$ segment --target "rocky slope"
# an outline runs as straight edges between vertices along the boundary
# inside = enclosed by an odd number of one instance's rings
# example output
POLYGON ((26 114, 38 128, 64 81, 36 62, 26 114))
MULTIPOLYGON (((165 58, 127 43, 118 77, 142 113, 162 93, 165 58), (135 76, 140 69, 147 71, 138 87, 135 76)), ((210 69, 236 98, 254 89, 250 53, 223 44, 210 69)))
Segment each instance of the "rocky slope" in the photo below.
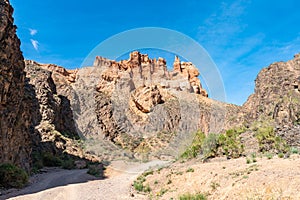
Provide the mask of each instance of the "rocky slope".
POLYGON ((255 81, 255 93, 251 95, 243 106, 247 121, 253 122, 254 121, 265 121, 276 128, 276 133, 286 139, 290 146, 300 146, 300 133, 299 135, 300 112, 300 54, 296 54, 293 60, 285 62, 276 62, 265 68, 259 73, 255 81))
POLYGON ((298 181, 300 137, 299 121, 300 95, 299 91, 300 83, 300 54, 296 54, 294 59, 286 62, 276 62, 265 68, 259 73, 255 81, 256 85, 255 89, 255 93, 250 96, 245 104, 239 110, 239 115, 234 114, 233 117, 237 118, 241 121, 245 131, 240 135, 245 148, 246 158, 230 159, 227 157, 220 157, 211 159, 206 163, 202 163, 200 159, 182 160, 172 163, 169 167, 155 171, 147 172, 142 175, 135 181, 134 185, 137 190, 146 190, 145 197, 163 199, 178 199, 183 195, 192 195, 201 194, 207 197, 207 199, 299 199, 299 192, 298 181), (281 141, 282 137, 293 150, 283 154, 284 151, 278 149, 281 141), (267 146, 263 151, 268 151, 268 153, 260 152, 261 145, 259 140, 263 140, 267 146), (274 159, 274 152, 279 154, 274 159))
MULTIPOLYGON (((232 118, 233 114, 239 113, 240 107, 215 101, 208 98, 207 92, 202 88, 199 78, 199 72, 193 64, 188 62, 180 62, 179 58, 175 56, 174 69, 168 72, 164 58, 151 59, 146 55, 136 52, 132 52, 128 60, 116 61, 110 60, 97 56, 93 66, 74 70, 67 70, 59 66, 48 64, 40 64, 33 61, 26 61, 26 70, 30 80, 37 88, 37 95, 44 82, 37 83, 40 78, 34 79, 36 70, 51 72, 51 77, 55 86, 56 97, 50 101, 39 100, 41 104, 50 106, 59 103, 62 96, 70 105, 67 119, 73 119, 71 131, 67 131, 70 127, 60 127, 56 125, 56 129, 69 132, 75 132, 85 138, 97 138, 96 147, 90 147, 91 143, 88 144, 90 150, 99 154, 112 154, 112 151, 117 152, 120 147, 136 154, 147 154, 151 152, 164 149, 164 153, 177 155, 182 147, 192 139, 192 133, 199 129, 206 133, 223 131, 233 125, 241 124, 240 118, 232 118)), ((47 109, 42 112, 59 113, 59 109, 52 109, 51 112, 47 109)), ((62 119, 52 119, 53 123, 58 120, 60 124, 65 124, 62 119)))
POLYGON ((24 71, 24 59, 20 50, 20 42, 16 35, 16 27, 13 23, 12 12, 13 14, 13 9, 7 0, 0 0, 0 80, 0 155, 0 163, 6 162, 10 162, 22 167, 23 168, 29 170, 31 161, 30 157, 31 151, 31 144, 29 127, 31 119, 29 107, 25 104, 23 99, 24 95, 25 74, 24 71))
MULTIPOLYGON (((71 108, 69 99, 63 95, 57 94, 57 89, 52 78, 51 65, 47 65, 45 69, 41 67, 36 63, 26 61, 26 81, 25 100, 26 104, 31 110, 31 136, 33 151, 35 153, 47 152, 52 154, 55 156, 59 156, 63 153, 90 160, 97 161, 97 158, 85 152, 82 148, 83 147, 80 143, 80 137, 77 132, 72 111, 71 108)), ((54 68, 57 70, 61 70, 66 73, 67 71, 62 68, 54 68)), ((72 78, 66 80, 72 82, 72 78)), ((69 74, 64 74, 65 76, 69 76, 69 74)))

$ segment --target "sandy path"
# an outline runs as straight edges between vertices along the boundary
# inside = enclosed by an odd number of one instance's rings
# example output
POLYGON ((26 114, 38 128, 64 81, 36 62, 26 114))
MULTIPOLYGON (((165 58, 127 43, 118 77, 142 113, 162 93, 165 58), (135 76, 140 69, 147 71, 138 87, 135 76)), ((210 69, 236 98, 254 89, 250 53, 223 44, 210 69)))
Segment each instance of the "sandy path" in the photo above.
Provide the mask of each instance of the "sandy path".
POLYGON ((97 180, 92 176, 86 174, 86 170, 66 170, 58 169, 55 171, 40 175, 39 174, 38 180, 29 186, 17 192, 11 193, 6 196, 0 196, 0 199, 36 200, 40 199, 43 200, 78 200, 95 200, 102 200, 110 199, 108 200, 131 199, 144 199, 144 196, 131 196, 131 185, 135 178, 144 171, 152 167, 156 167, 168 163, 164 161, 153 161, 146 163, 127 163, 123 161, 114 161, 107 170, 107 178, 102 180, 97 180))

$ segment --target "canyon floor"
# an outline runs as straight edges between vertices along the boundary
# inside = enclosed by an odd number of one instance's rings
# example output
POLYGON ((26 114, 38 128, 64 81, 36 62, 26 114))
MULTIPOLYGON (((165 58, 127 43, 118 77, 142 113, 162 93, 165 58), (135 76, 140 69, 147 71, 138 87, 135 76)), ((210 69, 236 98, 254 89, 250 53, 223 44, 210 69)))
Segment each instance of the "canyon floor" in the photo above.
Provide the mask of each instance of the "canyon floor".
POLYGON ((27 187, 18 191, 13 191, 5 196, 0 196, 0 199, 13 199, 24 200, 41 199, 45 200, 82 199, 161 199, 179 199, 180 195, 200 193, 205 195, 209 199, 300 199, 300 156, 295 154, 287 158, 279 158, 276 156, 270 159, 265 156, 258 156, 254 159, 249 157, 249 164, 245 157, 236 159, 227 160, 224 158, 218 158, 206 163, 202 163, 198 160, 192 160, 184 162, 177 161, 173 163, 169 163, 165 161, 153 161, 146 163, 130 163, 122 161, 114 161, 106 170, 106 178, 100 180, 85 173, 88 170, 74 170, 48 169, 48 172, 31 177, 31 184, 27 187), (144 185, 149 185, 151 189, 151 193, 143 194, 139 193, 133 189, 132 184, 137 177, 149 169, 154 173, 148 173, 145 179, 144 185))
POLYGON ((105 171, 105 179, 98 179, 93 176, 87 174, 87 169, 77 170, 66 170, 55 168, 47 168, 45 173, 36 175, 30 178, 30 185, 20 190, 14 190, 7 194, 0 197, 0 199, 33 200, 41 199, 46 200, 77 200, 87 199, 91 200, 108 199, 116 200, 123 199, 147 199, 145 196, 136 194, 133 198, 132 195, 133 193, 131 185, 137 176, 146 170, 160 166, 163 166, 168 162, 164 161, 153 161, 146 163, 133 162, 117 161, 113 161, 105 171))

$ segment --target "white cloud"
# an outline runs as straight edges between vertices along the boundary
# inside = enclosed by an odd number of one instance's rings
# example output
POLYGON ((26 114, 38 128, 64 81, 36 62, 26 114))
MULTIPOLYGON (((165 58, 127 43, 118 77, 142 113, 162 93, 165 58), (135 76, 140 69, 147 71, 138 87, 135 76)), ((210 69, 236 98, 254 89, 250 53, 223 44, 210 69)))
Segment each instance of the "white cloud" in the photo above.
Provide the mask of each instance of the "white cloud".
POLYGON ((29 27, 30 35, 32 36, 36 35, 38 31, 35 29, 30 29, 29 27))
POLYGON ((30 39, 32 40, 30 40, 35 50, 39 50, 38 49, 39 42, 36 40, 30 39))
POLYGON ((246 29, 247 25, 242 23, 241 18, 244 14, 247 6, 248 5, 247 1, 242 1, 238 0, 231 4, 223 3, 219 9, 214 13, 207 18, 204 22, 204 24, 199 27, 199 38, 201 42, 210 41, 210 45, 217 46, 221 46, 223 47, 236 42, 236 37, 246 29))

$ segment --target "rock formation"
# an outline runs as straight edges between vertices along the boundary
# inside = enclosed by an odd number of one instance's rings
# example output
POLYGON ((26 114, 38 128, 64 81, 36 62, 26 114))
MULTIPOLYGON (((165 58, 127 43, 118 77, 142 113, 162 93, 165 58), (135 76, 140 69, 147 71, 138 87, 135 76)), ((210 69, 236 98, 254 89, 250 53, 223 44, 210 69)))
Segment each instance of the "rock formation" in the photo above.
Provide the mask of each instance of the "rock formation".
MULTIPOLYGON (((132 52, 127 60, 115 61, 97 56, 93 66, 66 73, 62 69, 49 65, 34 64, 52 71, 52 76, 57 89, 57 95, 63 95, 69 99, 77 132, 86 137, 93 135, 102 136, 116 144, 135 152, 143 152, 147 149, 155 149, 155 145, 166 146, 159 137, 168 138, 166 142, 176 146, 172 141, 186 140, 186 134, 200 129, 206 133, 214 132, 218 133, 236 126, 249 126, 255 121, 269 119, 273 120, 277 135, 281 135, 292 145, 298 145, 296 135, 292 133, 298 130, 299 116, 299 54, 292 61, 275 63, 261 71, 256 80, 255 94, 251 95, 243 107, 222 103, 209 99, 198 78, 199 72, 193 64, 188 62, 181 62, 179 58, 175 57, 172 71, 167 71, 166 62, 163 58, 152 59, 145 55, 138 52, 132 52), (166 137, 165 133, 177 133, 171 137, 166 137), (70 74, 76 78, 68 82, 70 74)), ((246 133, 242 136, 242 140, 255 137, 246 133)))
POLYGON ((243 106, 244 111, 246 114, 247 121, 266 120, 271 121, 275 128, 278 135, 280 135, 288 141, 290 145, 300 146, 299 140, 300 136, 298 133, 300 120, 300 88, 299 90, 300 82, 300 54, 296 54, 294 59, 286 62, 278 62, 274 63, 260 71, 255 81, 255 93, 251 95, 243 106))
POLYGON ((24 59, 20 50, 20 42, 16 35, 16 26, 13 25, 12 8, 7 0, 0 0, 0 163, 11 163, 26 169, 29 173, 32 162, 31 156, 32 151, 40 153, 45 152, 55 155, 65 153, 78 157, 96 161, 98 159, 85 152, 75 140, 79 138, 70 104, 70 100, 62 94, 57 94, 58 86, 63 88, 76 80, 77 70, 67 70, 61 67, 54 65, 44 65, 31 61, 26 61, 26 76, 24 71, 25 67, 24 59))
POLYGON ((198 77, 200 74, 197 68, 190 62, 180 62, 180 60, 178 56, 175 56, 175 60, 173 65, 175 73, 176 72, 178 72, 182 74, 188 79, 193 89, 193 92, 199 94, 200 94, 203 96, 208 97, 208 96, 207 92, 203 89, 199 79, 198 77))
POLYGON ((294 59, 287 62, 279 62, 271 64, 269 67, 263 69, 258 75, 255 81, 255 93, 249 97, 247 101, 244 106, 250 113, 250 117, 253 119, 257 119, 262 115, 269 116, 275 120, 277 125, 291 125, 300 117, 299 102, 300 98, 299 94, 300 76, 300 54, 294 55, 294 59))
POLYGON ((32 119, 31 123, 32 127, 31 131, 31 135, 33 151, 38 153, 45 152, 50 152, 50 153, 58 156, 63 153, 90 160, 96 161, 97 158, 86 153, 83 150, 76 142, 80 138, 75 125, 74 118, 69 99, 65 96, 57 93, 57 86, 63 87, 64 84, 68 84, 74 82, 72 75, 76 78, 76 73, 70 72, 61 67, 54 65, 39 64, 33 61, 25 61, 26 65, 25 69, 27 78, 25 94, 27 97, 25 100, 26 104, 29 105, 32 110, 31 115, 32 119), (62 80, 56 77, 59 75, 66 77, 62 80), (55 84, 53 78, 53 77, 59 81, 55 84), (52 76, 53 73, 57 75, 52 76))
MULTIPOLYGON (((0 26, 0 133, 0 162, 11 162, 28 170, 30 166, 30 155, 32 151, 48 151, 54 154, 64 152, 78 157, 96 160, 97 158, 83 151, 76 140, 80 138, 92 141, 93 147, 89 146, 87 150, 100 156, 104 159, 112 159, 116 156, 121 156, 125 154, 122 149, 128 149, 132 154, 125 153, 131 158, 133 154, 148 153, 154 153, 164 147, 164 154, 175 155, 179 149, 191 140, 192 133, 198 130, 208 133, 220 133, 235 126, 244 126, 248 127, 256 121, 268 120, 276 129, 276 134, 286 139, 290 145, 299 146, 300 114, 300 54, 296 55, 292 61, 274 63, 260 72, 256 80, 255 92, 242 107, 209 99, 207 93, 203 88, 199 79, 199 70, 190 62, 182 62, 177 55, 174 61, 172 70, 168 70, 166 60, 162 58, 151 58, 147 55, 136 51, 130 53, 128 60, 116 61, 97 56, 92 66, 74 70, 67 70, 60 66, 52 64, 41 64, 34 61, 25 61, 26 77, 24 71, 24 63, 20 47, 20 43, 15 33, 16 29, 11 16, 13 11, 7 0, 0 0, 1 21, 0 26)), ((249 129, 243 136, 242 140, 256 139, 249 129)))
POLYGON ((13 9, 7 0, 0 0, 0 163, 7 162, 15 164, 29 171, 31 161, 30 157, 31 149, 31 144, 29 132, 30 118, 29 111, 23 101, 24 93, 25 76, 24 69, 25 65, 24 64, 22 53, 20 50, 20 42, 16 35, 16 27, 13 23, 12 13, 13 15, 13 9))
MULTIPOLYGON (((64 68, 63 67, 52 64, 41 64, 31 60, 27 60, 26 63, 27 61, 26 65, 31 65, 40 66, 38 67, 43 68, 51 72, 55 72, 65 77, 65 80, 71 83, 75 82, 76 78, 76 73, 77 75, 78 70, 67 70, 64 68)), ((54 78, 56 78, 55 76, 54 78)))
MULTIPOLYGON (((97 56, 93 66, 71 71, 55 65, 47 64, 40 64, 33 61, 26 61, 27 76, 31 84, 36 86, 36 95, 40 105, 46 102, 40 109, 41 113, 46 112, 48 117, 53 113, 60 113, 59 104, 61 96, 69 101, 72 114, 68 114, 68 119, 74 118, 74 124, 77 134, 87 138, 92 137, 98 137, 98 145, 109 149, 115 148, 105 140, 110 141, 134 152, 145 152, 145 149, 154 149, 158 146, 165 147, 173 140, 174 149, 179 144, 178 140, 186 140, 189 134, 199 129, 207 133, 212 132, 219 132, 226 129, 232 123, 241 123, 238 118, 229 120, 230 116, 234 113, 238 113, 239 107, 218 102, 209 99, 198 78, 199 72, 193 64, 188 62, 180 62, 179 58, 175 56, 174 68, 171 72, 167 70, 165 58, 152 59, 145 55, 138 52, 131 52, 128 60, 115 61, 97 56), (44 101, 40 98, 43 85, 48 85, 47 81, 50 77, 53 82, 45 89, 54 96, 44 101), (47 77, 41 80, 35 76, 42 77, 48 70, 47 77), (35 74, 34 71, 39 71, 40 75, 35 74), (53 87, 51 91, 47 90, 53 87)), ((52 117, 51 123, 60 131, 66 130, 66 126, 60 129, 56 119, 52 117)), ((102 147, 101 154, 105 154, 102 147)), ((110 150, 106 154, 112 154, 110 150)))
MULTIPOLYGON (((154 59, 150 59, 147 54, 142 54, 139 52, 135 51, 130 54, 129 59, 120 61, 119 62, 110 60, 97 56, 94 62, 94 66, 97 67, 106 68, 102 76, 103 79, 109 82, 118 80, 122 76, 126 76, 132 79, 136 86, 141 86, 146 85, 148 86, 152 84, 159 83, 163 87, 171 88, 179 90, 187 90, 194 93, 199 94, 206 97, 208 96, 207 92, 203 89, 198 77, 200 74, 197 68, 190 62, 180 62, 179 56, 175 56, 175 60, 173 66, 173 71, 168 71, 166 65, 166 60, 162 58, 154 59)), ((100 82, 98 88, 101 88, 103 82, 100 82)))
POLYGON ((116 61, 97 56, 93 67, 86 67, 76 70, 68 70, 52 64, 42 64, 32 61, 26 61, 27 78, 34 91, 41 116, 39 121, 34 127, 41 137, 51 137, 39 126, 45 125, 44 121, 51 125, 51 129, 62 133, 66 133, 73 137, 79 135, 86 138, 97 137, 99 141, 97 145, 102 149, 99 154, 111 154, 111 150, 106 151, 105 149, 116 149, 112 144, 117 144, 134 152, 143 152, 147 149, 155 149, 157 145, 163 148, 174 138, 173 146, 177 145, 177 140, 185 140, 188 134, 200 129, 207 133, 212 132, 220 132, 233 123, 228 120, 228 113, 237 112, 239 107, 232 105, 228 105, 208 99, 206 91, 202 88, 199 78, 199 72, 193 64, 188 62, 180 62, 179 58, 175 56, 174 68, 171 72, 167 70, 165 58, 151 59, 147 55, 136 52, 131 52, 128 60, 116 61), (60 106, 64 100, 69 106, 64 107, 60 106), (176 139, 172 133, 178 133, 176 139), (106 139, 113 142, 109 144, 106 139))

